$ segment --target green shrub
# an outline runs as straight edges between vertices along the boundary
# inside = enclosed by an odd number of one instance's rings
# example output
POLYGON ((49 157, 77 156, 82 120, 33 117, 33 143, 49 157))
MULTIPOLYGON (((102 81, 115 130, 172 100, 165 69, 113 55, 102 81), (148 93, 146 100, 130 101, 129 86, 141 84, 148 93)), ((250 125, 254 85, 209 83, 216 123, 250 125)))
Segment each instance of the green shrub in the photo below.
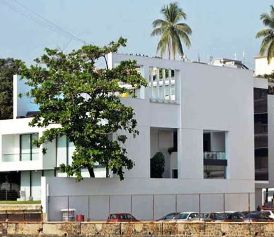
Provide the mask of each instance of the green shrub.
POLYGON ((162 152, 157 152, 150 160, 150 174, 151 178, 162 178, 162 175, 164 171, 165 165, 165 158, 162 152))

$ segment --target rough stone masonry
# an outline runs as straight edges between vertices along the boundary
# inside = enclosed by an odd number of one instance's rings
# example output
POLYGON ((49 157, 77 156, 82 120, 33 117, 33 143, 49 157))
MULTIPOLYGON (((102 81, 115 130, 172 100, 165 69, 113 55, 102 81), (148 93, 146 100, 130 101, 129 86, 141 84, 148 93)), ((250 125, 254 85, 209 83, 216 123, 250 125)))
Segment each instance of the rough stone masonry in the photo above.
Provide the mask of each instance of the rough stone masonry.
POLYGON ((187 237, 253 237, 274 237, 274 222, 246 223, 234 223, 194 222, 175 223, 169 222, 147 222, 125 223, 88 222, 56 222, 34 223, 16 223, 6 222, 0 224, 0 236, 18 236, 22 237, 27 236, 59 236, 102 237, 125 237, 129 236, 136 237, 162 237, 166 236, 187 237))

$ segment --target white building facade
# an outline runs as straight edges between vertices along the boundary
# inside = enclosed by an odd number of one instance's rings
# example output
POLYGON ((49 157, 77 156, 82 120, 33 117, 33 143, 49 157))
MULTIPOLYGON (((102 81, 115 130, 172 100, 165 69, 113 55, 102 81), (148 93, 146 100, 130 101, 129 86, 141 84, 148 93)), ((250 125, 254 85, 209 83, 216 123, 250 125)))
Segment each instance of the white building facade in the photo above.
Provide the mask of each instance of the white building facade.
MULTIPOLYGON (((46 211, 67 207, 60 202, 55 202, 53 209, 48 202, 50 196, 62 196, 77 195, 88 196, 105 195, 109 197, 116 195, 111 202, 115 208, 107 211, 120 211, 135 212, 136 218, 145 219, 155 218, 169 211, 173 211, 174 207, 169 207, 169 203, 173 202, 176 197, 176 210, 182 211, 199 208, 200 211, 221 210, 243 210, 254 209, 255 203, 254 160, 254 119, 253 90, 254 84, 251 70, 221 67, 196 63, 190 63, 138 56, 115 54, 110 54, 108 58, 109 67, 114 67, 124 60, 136 60, 140 73, 148 80, 148 87, 136 91, 137 98, 122 98, 124 103, 133 107, 136 114, 140 135, 135 138, 129 137, 126 146, 129 157, 133 160, 135 165, 133 169, 125 172, 125 180, 121 182, 115 177, 110 178, 86 179, 78 184, 71 178, 55 178, 66 175, 58 173, 56 167, 62 163, 70 162, 74 146, 63 137, 44 145, 47 149, 47 154, 42 154, 43 147, 37 148, 30 142, 43 133, 43 129, 28 127, 31 118, 24 118, 27 114, 31 115, 37 108, 29 99, 19 98, 15 95, 27 89, 17 77, 14 78, 14 118, 10 120, 0 121, 0 170, 3 182, 13 182, 18 184, 18 188, 25 194, 26 198, 41 199, 46 211), (161 152, 165 158, 165 168, 162 178, 151 178, 150 160, 157 152, 161 152), (148 214, 146 205, 152 206, 148 202, 159 203, 157 213, 148 214), (200 199, 196 200, 197 195, 204 195, 200 199), (183 194, 191 194, 187 199, 183 194), (150 195, 158 195, 152 199, 150 195), (138 199, 138 195, 143 195, 138 199)), ((92 210, 105 205, 102 198, 89 200, 88 203, 93 203, 92 210)), ((102 214, 98 209, 98 215, 91 219, 105 219, 106 210, 102 214)), ((85 208, 79 206, 80 201, 71 205, 83 213, 85 208)), ((104 168, 97 168, 97 176, 101 178, 104 174, 104 168)), ((110 199, 105 199, 106 203, 110 203, 110 199)))

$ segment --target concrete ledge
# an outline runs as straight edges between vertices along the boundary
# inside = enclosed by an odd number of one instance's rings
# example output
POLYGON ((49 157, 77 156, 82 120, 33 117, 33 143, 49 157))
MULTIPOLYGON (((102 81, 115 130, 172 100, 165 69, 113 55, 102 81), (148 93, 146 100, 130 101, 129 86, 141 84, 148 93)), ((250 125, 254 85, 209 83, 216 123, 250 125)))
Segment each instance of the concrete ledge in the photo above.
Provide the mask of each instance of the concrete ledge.
POLYGON ((235 236, 239 237, 268 236, 273 236, 274 230, 274 222, 248 223, 234 223, 200 222, 186 222, 180 223, 162 222, 147 222, 125 223, 88 222, 49 222, 47 223, 0 223, 0 236, 80 236, 85 237, 90 236, 125 237, 129 236, 138 237, 150 236, 159 237, 167 236, 188 237, 212 237, 235 236))
POLYGON ((26 211, 24 212, 30 211, 34 211, 41 212, 42 208, 41 204, 1 204, 0 207, 0 212, 15 212, 26 211))

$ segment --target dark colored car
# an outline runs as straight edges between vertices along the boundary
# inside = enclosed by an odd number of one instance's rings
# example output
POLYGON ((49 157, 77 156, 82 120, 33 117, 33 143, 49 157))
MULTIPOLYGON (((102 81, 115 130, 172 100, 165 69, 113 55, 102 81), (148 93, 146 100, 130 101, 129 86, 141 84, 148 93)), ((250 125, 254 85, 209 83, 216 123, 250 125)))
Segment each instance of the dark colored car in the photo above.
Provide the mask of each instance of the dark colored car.
POLYGON ((174 213, 170 213, 166 215, 161 218, 156 220, 157 221, 167 221, 174 220, 178 214, 181 214, 178 212, 172 212, 174 213))
POLYGON ((231 213, 227 213, 226 218, 224 221, 229 222, 243 222, 245 219, 245 215, 243 213, 239 212, 235 212, 231 213))
POLYGON ((114 214, 110 214, 107 220, 107 222, 134 222, 138 221, 135 217, 128 213, 112 213, 114 214))
POLYGON ((246 221, 259 222, 266 222, 273 221, 272 217, 271 219, 268 212, 260 211, 253 211, 255 212, 251 212, 245 216, 244 220, 246 221))
POLYGON ((213 213, 209 213, 206 218, 205 220, 208 221, 224 221, 228 219, 228 213, 214 212, 213 213))

